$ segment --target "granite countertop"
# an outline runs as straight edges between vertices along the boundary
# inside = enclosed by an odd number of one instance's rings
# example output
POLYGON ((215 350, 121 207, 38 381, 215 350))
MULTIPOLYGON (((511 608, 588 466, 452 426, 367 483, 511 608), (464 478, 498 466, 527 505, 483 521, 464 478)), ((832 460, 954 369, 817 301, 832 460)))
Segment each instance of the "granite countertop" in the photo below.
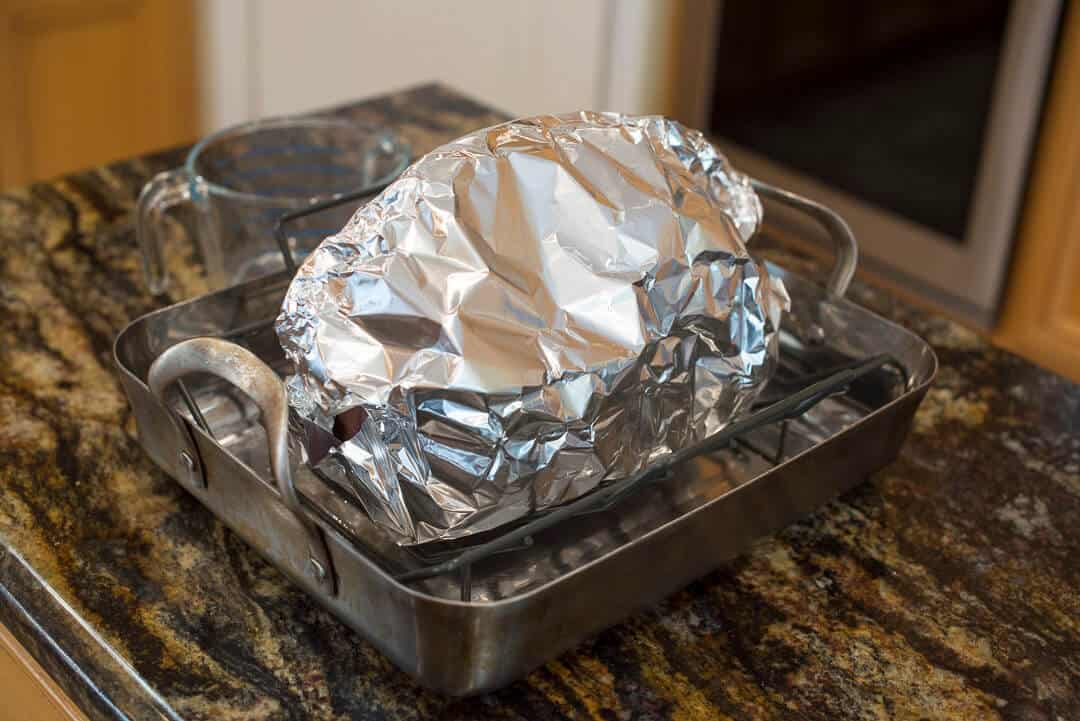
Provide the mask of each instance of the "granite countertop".
MULTIPOLYGON (((112 339, 128 321, 160 304, 142 290, 131 216, 138 189, 152 174, 181 162, 179 150, 100 168, 0 195, 0 541, 0 617, 92 719, 597 718, 1003 719, 1061 721, 1080 718, 1080 388, 986 343, 951 322, 911 310, 858 283, 855 296, 929 339, 942 365, 899 460, 874 478, 657 606, 601 634, 501 692, 470 699, 450 699, 422 691, 378 652, 307 599, 151 463, 142 451, 111 358, 112 339)), ((444 88, 427 86, 351 106, 346 114, 397 127, 419 152, 497 119, 501 116, 444 88)), ((200 290, 198 272, 188 271, 176 285, 184 297, 200 290)), ((176 245, 171 259, 176 270, 193 261, 176 245)), ((811 261, 785 256, 807 273, 816 270, 811 261)))

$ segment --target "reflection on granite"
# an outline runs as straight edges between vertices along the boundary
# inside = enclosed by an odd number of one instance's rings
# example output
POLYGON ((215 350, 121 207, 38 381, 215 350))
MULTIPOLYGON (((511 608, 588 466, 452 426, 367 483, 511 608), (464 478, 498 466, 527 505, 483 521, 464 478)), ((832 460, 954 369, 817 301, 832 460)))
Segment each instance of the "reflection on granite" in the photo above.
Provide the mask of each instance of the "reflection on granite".
MULTIPOLYGON (((111 166, 0 195, 0 447, 0 616, 92 718, 256 719, 441 718, 935 718, 1072 719, 1080 713, 1080 388, 982 342, 950 322, 895 305, 869 287, 856 286, 857 299, 913 328, 933 344, 943 365, 900 460, 863 485, 654 608, 598 636, 503 691, 474 699, 451 700, 421 690, 374 649, 314 605, 154 466, 137 445, 132 419, 111 364, 111 342, 124 323, 156 306, 140 287, 131 218, 135 194, 150 174, 180 162, 176 151, 111 166)), ((362 103, 344 112, 397 127, 420 152, 500 116, 447 90, 429 86, 362 103)), ((804 272, 818 272, 813 263, 777 247, 769 253, 804 272)), ((183 242, 169 251, 174 270, 195 267, 183 242)), ((201 278, 192 269, 176 283, 184 297, 199 291, 201 278)))

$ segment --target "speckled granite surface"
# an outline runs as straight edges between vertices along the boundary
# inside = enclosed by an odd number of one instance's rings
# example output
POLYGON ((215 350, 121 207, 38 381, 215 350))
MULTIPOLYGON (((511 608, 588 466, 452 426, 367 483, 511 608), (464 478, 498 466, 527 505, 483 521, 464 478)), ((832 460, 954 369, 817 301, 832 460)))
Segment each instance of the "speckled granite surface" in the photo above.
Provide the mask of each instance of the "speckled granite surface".
MULTIPOLYGON (((422 692, 381 655, 310 602, 166 477, 143 455, 111 361, 111 340, 127 321, 155 307, 139 282, 131 212, 138 189, 152 173, 179 163, 181 153, 165 153, 0 195, 0 582, 0 615, 93 719, 598 718, 1001 719, 1080 720, 1080 388, 983 343, 951 323, 897 306, 864 286, 856 297, 915 329, 933 343, 943 365, 899 461, 855 490, 656 607, 595 638, 501 692, 457 701, 422 692)), ((444 89, 425 87, 356 106, 349 113, 397 126, 420 152, 499 116, 444 89)), ((200 289, 193 270, 178 285, 185 296, 200 289)), ((171 260, 178 269, 190 260, 176 244, 171 260)))

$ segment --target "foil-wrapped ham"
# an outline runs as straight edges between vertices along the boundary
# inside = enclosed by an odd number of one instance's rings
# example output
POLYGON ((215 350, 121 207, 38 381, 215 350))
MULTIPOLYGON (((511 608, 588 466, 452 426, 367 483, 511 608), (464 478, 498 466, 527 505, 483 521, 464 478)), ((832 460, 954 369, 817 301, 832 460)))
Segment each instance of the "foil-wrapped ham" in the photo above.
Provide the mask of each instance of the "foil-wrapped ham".
POLYGON ((779 320, 789 301, 781 283, 747 253, 746 244, 761 223, 762 207, 747 178, 734 170, 701 133, 661 117, 584 112, 512 121, 471 133, 424 156, 307 258, 291 284, 275 327, 295 370, 288 382, 291 406, 309 431, 337 439, 309 458, 319 472, 357 498, 372 518, 405 546, 477 534, 579 497, 603 483, 634 473, 665 454, 713 434, 749 407, 776 362, 779 320))

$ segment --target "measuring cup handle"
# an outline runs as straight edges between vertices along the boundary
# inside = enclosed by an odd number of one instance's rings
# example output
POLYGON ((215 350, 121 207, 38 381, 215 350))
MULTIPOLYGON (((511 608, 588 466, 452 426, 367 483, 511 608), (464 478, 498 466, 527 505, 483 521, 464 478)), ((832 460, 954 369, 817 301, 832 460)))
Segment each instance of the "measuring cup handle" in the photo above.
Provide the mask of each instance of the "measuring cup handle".
POLYGON ((151 293, 157 295, 164 293, 168 285, 168 277, 164 260, 164 216, 172 207, 191 201, 191 185, 187 173, 180 168, 159 173, 142 189, 137 204, 136 237, 142 253, 144 278, 151 293))
MULTIPOLYGON (((150 366, 147 382, 151 391, 164 405, 165 391, 174 382, 191 373, 208 373, 229 382, 247 394, 259 408, 268 440, 271 469, 277 489, 283 503, 306 531, 308 546, 308 574, 328 595, 334 595, 335 582, 331 558, 322 533, 318 526, 305 517, 293 480, 288 456, 288 399, 282 381, 268 365, 247 349, 231 342, 215 338, 199 337, 183 341, 165 350, 150 366)), ((179 422, 179 417, 172 413, 174 422, 179 422)))

